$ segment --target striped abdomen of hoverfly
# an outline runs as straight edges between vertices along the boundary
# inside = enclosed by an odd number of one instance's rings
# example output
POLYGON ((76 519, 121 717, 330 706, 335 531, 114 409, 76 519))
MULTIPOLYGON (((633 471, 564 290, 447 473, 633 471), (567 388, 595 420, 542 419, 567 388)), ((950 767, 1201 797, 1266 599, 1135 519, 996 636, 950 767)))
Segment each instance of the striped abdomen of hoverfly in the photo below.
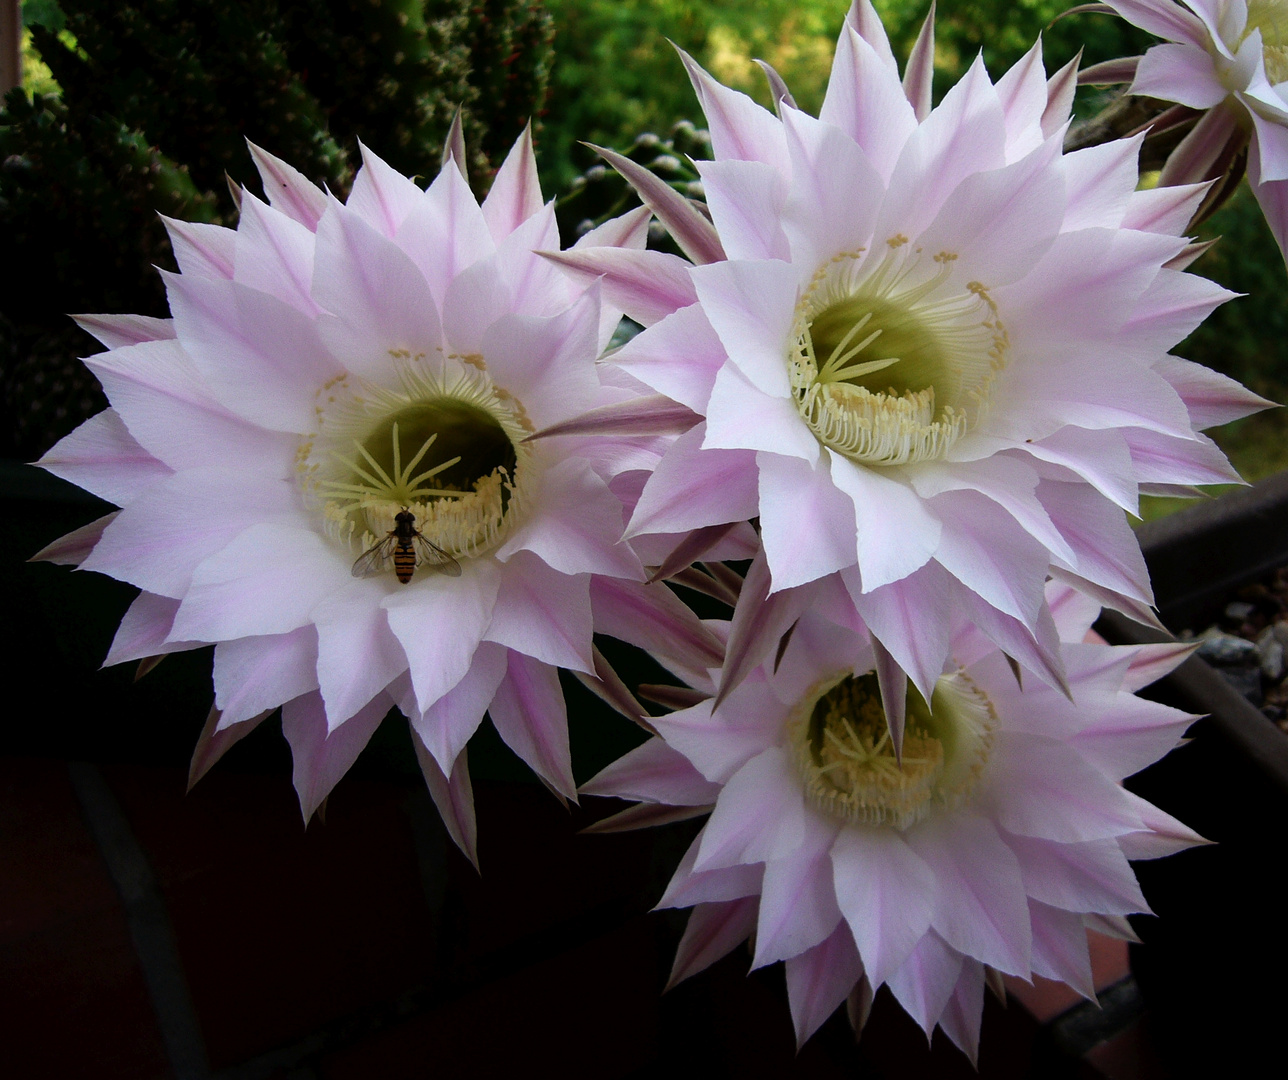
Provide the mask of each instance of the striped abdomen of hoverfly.
POLYGON ((400 583, 405 584, 411 580, 416 566, 417 554, 414 548, 411 536, 398 536, 396 545, 392 554, 392 560, 396 576, 400 583))

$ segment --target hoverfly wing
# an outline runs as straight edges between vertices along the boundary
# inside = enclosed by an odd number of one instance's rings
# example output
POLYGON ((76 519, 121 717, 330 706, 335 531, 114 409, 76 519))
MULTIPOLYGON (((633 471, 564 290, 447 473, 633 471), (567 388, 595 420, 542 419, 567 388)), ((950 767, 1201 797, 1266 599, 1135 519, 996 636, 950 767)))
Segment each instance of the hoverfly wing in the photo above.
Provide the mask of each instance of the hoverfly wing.
POLYGON ((351 570, 352 576, 359 578, 373 576, 390 568, 392 554, 398 543, 397 538, 392 532, 362 553, 354 562, 351 570))
POLYGON ((430 571, 457 578, 461 573, 461 566, 453 556, 416 531, 413 538, 413 542, 417 555, 416 566, 426 566, 430 571))

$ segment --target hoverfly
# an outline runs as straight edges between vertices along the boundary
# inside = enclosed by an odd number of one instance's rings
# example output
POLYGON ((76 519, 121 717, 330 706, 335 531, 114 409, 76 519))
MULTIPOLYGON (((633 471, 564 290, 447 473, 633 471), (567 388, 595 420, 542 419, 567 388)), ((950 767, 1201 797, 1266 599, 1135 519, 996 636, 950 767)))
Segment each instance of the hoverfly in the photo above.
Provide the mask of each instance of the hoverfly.
POLYGON ((368 577, 387 570, 391 564, 400 583, 407 584, 412 578, 415 568, 425 565, 435 572, 455 577, 461 574, 460 565, 454 557, 426 538, 415 526, 415 515, 404 507, 395 517, 395 527, 386 536, 364 552, 355 561, 351 570, 353 577, 368 577))

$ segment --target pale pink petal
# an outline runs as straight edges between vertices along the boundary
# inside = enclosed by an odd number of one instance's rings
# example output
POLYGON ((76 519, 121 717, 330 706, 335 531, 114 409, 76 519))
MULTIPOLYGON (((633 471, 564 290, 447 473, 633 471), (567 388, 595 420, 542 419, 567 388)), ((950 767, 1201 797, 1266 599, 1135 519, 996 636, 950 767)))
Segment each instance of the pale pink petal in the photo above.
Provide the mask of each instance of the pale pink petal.
POLYGON ((114 511, 70 532, 48 544, 33 555, 29 557, 28 562, 48 562, 58 565, 78 566, 87 558, 102 536, 104 530, 118 515, 119 511, 114 511))
POLYGON ((510 748, 557 794, 576 802, 576 785, 572 775, 565 704, 556 668, 512 650, 508 654, 507 670, 490 705, 489 714, 498 733, 510 748))
POLYGON ((494 253, 495 247, 488 225, 466 181, 457 168, 444 168, 401 223, 394 240, 419 268, 429 285, 430 291, 440 305, 444 304, 450 284, 464 270, 494 253))
POLYGON ((899 968, 928 929, 932 913, 931 898, 936 890, 935 873, 897 831, 879 827, 842 828, 831 851, 836 899, 848 925, 872 987, 879 988, 899 968))
MULTIPOLYGON (((1130 450, 1122 431, 1110 429, 1092 430, 1066 425, 1042 439, 1025 444, 1021 449, 1039 460, 1058 466, 1072 475, 1062 474, 1061 479, 1081 478, 1124 510, 1134 514, 1139 508, 1139 491, 1130 450)), ((1052 495, 1062 489, 1039 489, 1039 498, 1052 495)))
POLYGON ((918 122, 925 120, 932 108, 932 96, 935 46, 934 41, 934 23, 936 6, 933 0, 908 58, 903 79, 905 95, 912 106, 918 122))
POLYGON ((582 794, 610 796, 683 806, 702 806, 714 803, 721 789, 703 777, 686 757, 659 738, 653 738, 623 756, 599 772, 579 788, 582 794))
POLYGON ((1066 559, 1073 558, 1073 553, 1054 525, 1035 493, 1039 476, 1030 464, 1019 458, 995 454, 990 457, 961 463, 926 463, 910 477, 912 485, 924 499, 949 491, 974 491, 987 497, 1007 512, 1027 533, 1050 551, 1066 559))
POLYGON ((1000 102, 980 57, 925 120, 908 138, 888 182, 889 191, 875 227, 876 238, 884 240, 897 234, 915 238, 938 216, 947 199, 967 177, 1005 165, 1006 126, 1000 102))
POLYGON ((413 702, 405 703, 403 709, 409 718, 412 729, 442 770, 455 775, 456 767, 467 743, 479 726, 506 672, 508 661, 508 650, 501 646, 483 641, 474 653, 469 669, 455 686, 422 711, 413 702))
POLYGON ((988 806, 996 822, 1013 834, 1069 843, 1110 838, 1141 829, 1140 818, 1118 785, 1088 762, 1080 752, 1053 739, 1014 731, 995 731, 986 787, 980 790, 981 803, 988 806))
POLYGON ((1115 780, 1120 780, 1143 769, 1181 743, 1185 731, 1198 716, 1127 694, 1120 694, 1099 710, 1082 731, 1069 742, 1084 758, 1115 780))
POLYGON ((82 566, 131 583, 156 594, 178 598, 185 596, 196 567, 206 558, 219 552, 244 530, 264 521, 289 522, 296 518, 297 493, 288 482, 249 477, 230 469, 196 469, 184 471, 145 490, 117 516, 82 566))
POLYGON ((481 348, 489 373, 497 384, 523 403, 527 416, 538 429, 586 411, 598 403, 601 388, 591 366, 596 354, 600 303, 598 286, 591 286, 581 298, 561 314, 548 317, 505 315, 484 332, 481 348))
POLYGON ((854 502, 857 531, 858 563, 865 592, 904 578, 925 564, 940 545, 942 527, 934 514, 909 486, 877 469, 867 468, 829 450, 832 477, 836 485, 854 502))
POLYGON ((1282 253, 1288 253, 1288 181, 1283 180, 1277 181, 1257 182, 1253 175, 1253 161, 1249 161, 1250 182, 1258 203, 1282 253))
POLYGON ((94 314, 81 314, 72 316, 79 326, 110 349, 151 341, 175 338, 173 319, 134 315, 94 314))
POLYGON ((1158 37, 1174 41, 1185 42, 1204 48, 1210 37, 1200 19, 1180 5, 1158 0, 1107 0, 1108 5, 1120 14, 1124 19, 1158 37))
POLYGON ((1187 441, 1140 429, 1128 429, 1124 432, 1140 484, 1196 485, 1241 483, 1241 478, 1220 448, 1209 439, 1200 435, 1187 441))
POLYGON ((719 241, 730 259, 785 259, 789 257, 787 240, 779 220, 785 196, 785 182, 778 168, 759 161, 720 160, 696 162, 719 241))
POLYGON ((557 667, 594 673, 594 662, 591 656, 592 621, 589 589, 590 573, 568 574, 551 568, 541 559, 526 552, 519 552, 505 564, 491 619, 483 640, 495 642, 557 667))
POLYGON ((788 854, 765 861, 752 969, 799 955, 827 940, 843 921, 835 897, 829 851, 841 827, 841 823, 813 814, 806 814, 804 840, 788 854))
POLYGON ((721 672, 717 703, 723 700, 778 647, 782 638, 806 609, 812 590, 804 589, 779 589, 773 592, 770 572, 765 555, 759 552, 752 562, 741 590, 730 627, 727 647, 721 672))
POLYGON ((904 92, 896 68, 848 25, 843 27, 838 41, 826 94, 819 113, 820 120, 837 127, 857 143, 881 178, 888 181, 906 143, 918 126, 917 117, 904 92))
POLYGON ((1067 206, 1062 232, 1081 228, 1116 227, 1122 223, 1134 196, 1138 175, 1138 158, 1143 135, 1129 139, 1120 139, 1076 151, 1063 156, 1067 189, 1067 206))
POLYGON ((887 985, 896 998, 917 1024, 929 1037, 957 985, 962 966, 962 956, 932 931, 924 935, 901 966, 887 979, 887 985))
POLYGON ((1137 646, 1122 685, 1123 690, 1133 693, 1165 676, 1186 660, 1199 645, 1195 642, 1169 642, 1137 646))
POLYGON ((1146 604, 1154 603, 1148 573, 1137 540, 1121 511, 1095 493, 1081 486, 1043 481, 1039 487, 1039 495, 1056 525, 1077 554, 1077 561, 1069 568, 1084 578, 1146 604))
POLYGON ((642 332, 611 356, 611 361, 656 390, 700 413, 705 412, 716 375, 729 357, 699 304, 693 304, 678 311, 642 332))
POLYGON ((931 503, 932 511, 942 523, 940 542, 934 553, 935 560, 966 586, 998 610, 1028 625, 1033 623, 1044 600, 1043 589, 1050 554, 992 500, 972 491, 951 491, 938 496, 931 503))
POLYGON ((752 896, 732 901, 700 904, 691 912, 685 931, 677 948, 677 953, 667 984, 668 989, 704 969, 725 956, 746 939, 755 928, 758 900, 752 896))
POLYGON ((175 614, 180 606, 177 599, 154 594, 144 591, 137 596, 123 617, 103 665, 107 667, 120 663, 200 647, 200 642, 169 641, 175 614))
POLYGON ((1095 988, 1086 937, 1086 930, 1080 914, 1047 905, 1031 899, 1029 905, 1033 937, 1031 962, 1033 974, 1065 983, 1089 1000, 1095 1000, 1095 988))
POLYGON ((513 298, 515 313, 544 316, 553 315, 565 309, 575 298, 578 290, 572 288, 564 272, 537 252, 559 249, 560 244, 553 199, 498 245, 497 266, 501 277, 513 298))
POLYGON ((235 247, 236 266, 233 279, 248 287, 271 295, 310 317, 316 316, 320 310, 310 295, 315 243, 314 235, 309 229, 285 214, 271 208, 248 192, 243 195, 235 247))
POLYGON ((591 145, 593 149, 630 183, 645 204, 665 227, 685 255, 696 265, 720 261, 727 258, 717 228, 683 196, 649 169, 614 151, 591 145))
POLYGON ((759 896, 764 870, 763 864, 740 865, 701 872, 693 871, 701 843, 702 833, 697 836, 691 843, 672 877, 662 898, 655 906, 655 910, 689 906, 717 901, 727 901, 749 896, 759 896))
POLYGON ((1121 223, 1121 227, 1174 235, 1182 234, 1210 188, 1208 183, 1158 187, 1133 192, 1121 223))
MULTIPOLYGON (((236 416, 215 401, 190 357, 175 341, 157 341, 115 350, 86 359, 86 364, 98 378, 132 439, 171 469, 194 468, 223 464, 261 475, 292 476, 298 440, 283 433, 269 431, 236 416)), ((97 437, 108 433, 91 430, 97 437)), ((119 444, 118 437, 109 442, 119 444)))
POLYGON ((315 691, 286 703, 282 710, 282 726, 293 755, 293 780, 306 823, 357 758, 391 707, 389 698, 383 693, 335 731, 328 734, 325 710, 320 694, 315 691))
POLYGON ((312 295, 322 307, 333 314, 320 320, 319 331, 330 352, 351 372, 377 381, 388 377, 391 350, 431 354, 441 345, 441 334, 437 311, 428 283, 413 261, 393 242, 352 211, 333 201, 319 223, 312 295))
POLYGON ((543 204, 532 140, 531 123, 528 122, 504 160, 494 179, 490 190, 482 205, 482 212, 492 236, 498 243, 541 209, 543 204))
POLYGON ((1228 377, 1196 363, 1169 355, 1160 358, 1153 363, 1154 369, 1167 380, 1185 404, 1195 428, 1202 429, 1220 425, 1272 406, 1273 403, 1253 393, 1228 377))
POLYGON ((959 587, 954 607, 961 618, 973 622, 1002 652, 1016 660, 1027 670, 1033 673, 1047 685, 1067 695, 1069 691, 1061 660, 1059 636, 1049 612, 1043 609, 1033 625, 1026 624, 999 611, 964 587, 959 587))
POLYGON ((766 452, 772 455, 789 455, 812 464, 819 460, 819 441, 804 423, 793 398, 762 392, 734 363, 724 366, 717 374, 707 406, 707 432, 703 445, 704 449, 742 449, 766 452))
POLYGON ((217 708, 212 707, 195 747, 190 763, 187 786, 188 792, 218 762, 231 747, 253 731, 270 715, 269 710, 222 731, 216 728, 221 715, 217 708))
POLYGON ((1036 149, 1047 138, 1042 129, 1042 120, 1048 104, 1048 94, 1045 69, 1042 60, 1042 45, 1039 41, 1005 73, 995 86, 1003 111, 1007 138, 1006 153, 1008 161, 1014 161, 1036 149))
POLYGON ((160 481, 174 475, 174 471, 147 452, 129 432, 116 409, 109 408, 91 417, 47 451, 35 465, 99 497, 122 507, 160 481))
POLYGON ((689 276, 689 264, 675 256, 655 251, 636 251, 605 247, 564 251, 541 251, 543 257, 555 263, 582 285, 600 281, 606 303, 620 309, 640 325, 651 326, 678 310, 693 304, 697 297, 689 276))
POLYGON ((617 247, 626 249, 643 250, 646 245, 652 212, 648 206, 639 206, 617 217, 611 218, 583 235, 572 246, 575 250, 597 247, 617 247))
POLYGON ((222 642, 216 646, 214 662, 215 705, 222 713, 216 730, 223 730, 316 689, 318 685, 318 637, 312 626, 303 626, 289 633, 264 637, 252 637, 222 642))
POLYGON ((388 165, 359 140, 362 163, 345 206, 373 228, 388 238, 394 237, 402 223, 423 198, 423 193, 411 180, 388 165))
POLYGON ((771 746, 746 763, 726 782, 705 829, 695 866, 698 871, 735 865, 739 863, 765 862, 784 857, 799 848, 805 837, 807 816, 797 772, 787 753, 781 748, 771 746))
POLYGON ((500 566, 490 559, 470 559, 464 563, 462 576, 454 579, 443 575, 423 575, 384 600, 390 626, 407 655, 418 708, 424 711, 461 681, 469 669, 476 649, 490 621, 501 576, 500 566))
POLYGON ((318 635, 318 676, 331 730, 346 720, 408 668, 407 655, 390 628, 388 615, 381 602, 402 587, 390 574, 379 577, 351 580, 315 607, 309 615, 318 635))
POLYGON ((1272 99, 1272 103, 1257 102, 1255 94, 1237 95, 1249 106, 1248 111, 1253 123, 1255 144, 1252 152, 1257 161, 1256 183, 1263 187, 1288 179, 1288 131, 1285 127, 1285 104, 1275 91, 1270 90, 1263 96, 1272 99))
POLYGON ((458 847, 478 871, 479 867, 477 848, 477 828, 471 779, 469 774, 466 751, 462 750, 456 760, 449 777, 442 772, 434 758, 425 748, 418 735, 413 729, 413 745, 428 789, 449 834, 458 847))
POLYGON ((639 560, 628 544, 620 542, 623 526, 622 506, 606 484, 583 459, 567 457, 542 474, 540 490, 534 493, 531 515, 495 554, 504 561, 520 550, 532 551, 554 569, 566 574, 591 573, 642 580, 645 576, 639 560))
POLYGON ((695 289, 708 319, 720 338, 731 360, 755 386, 768 395, 788 400, 791 394, 787 365, 797 296, 798 268, 775 259, 755 262, 725 262, 694 268, 691 273, 695 289))
POLYGON ((1212 843, 1170 815, 1132 793, 1126 792, 1147 830, 1118 837, 1118 843, 1125 857, 1132 859, 1150 859, 1164 857, 1200 845, 1212 843))
POLYGON ((831 456, 821 454, 815 463, 774 453, 757 454, 761 534, 769 565, 774 569, 772 585, 774 592, 804 584, 855 564, 858 558, 854 506, 832 479, 831 456))
POLYGON ((1075 93, 1079 80, 1078 68, 1081 58, 1081 51, 1062 67, 1047 81, 1047 104, 1041 119, 1042 135, 1048 138, 1055 134, 1068 123, 1071 116, 1075 93))
POLYGON ((785 971, 789 1000, 798 1048, 828 1019, 864 975, 864 968, 847 924, 841 925, 824 941, 805 952, 786 960, 785 971))
POLYGON ((1164 351, 1173 347, 1185 338, 1217 307, 1238 295, 1207 280, 1188 273, 1162 268, 1154 281, 1137 303, 1132 316, 1122 327, 1122 339, 1126 345, 1137 344, 1152 351, 1164 351))
POLYGON ((644 533, 678 533, 715 524, 748 520, 758 514, 758 500, 756 455, 748 450, 701 450, 706 424, 700 424, 676 440, 645 486, 625 534, 628 538, 644 533))
POLYGON ((1048 608, 1063 641, 1082 641, 1093 624, 1100 616, 1101 606, 1095 599, 1059 581, 1051 580, 1047 586, 1048 608))
POLYGON ((967 1057, 977 1069, 980 1032, 984 1000, 985 969, 979 962, 970 957, 963 957, 958 982, 939 1019, 940 1028, 967 1057))
POLYGON ((166 275, 167 292, 179 338, 213 396, 231 412, 271 431, 307 433, 316 425, 316 393, 323 383, 344 371, 321 343, 314 320, 282 300, 233 281, 166 275))
POLYGON ((173 633, 177 639, 218 641, 247 636, 284 633, 303 625, 318 604, 340 589, 350 578, 347 562, 308 525, 294 519, 267 520, 251 526, 197 566, 176 618, 173 633))
POLYGON ((265 195, 274 207, 314 232, 327 204, 327 194, 311 182, 292 166, 248 141, 248 147, 260 174, 265 195))
POLYGON ((860 145, 836 127, 795 110, 788 110, 783 120, 792 171, 792 183, 783 211, 783 227, 790 242, 793 261, 806 268, 819 267, 837 253, 858 251, 870 241, 873 224, 885 192, 884 182, 860 145))
POLYGON ((234 275, 236 233, 231 229, 211 224, 181 221, 161 215, 161 219, 166 228, 176 260, 182 274, 190 277, 229 280, 234 275))
POLYGON ((722 643, 667 586, 659 582, 650 584, 595 575, 592 579, 590 590, 595 630, 645 649, 667 667, 688 671, 695 669, 696 678, 705 681, 705 669, 720 666, 725 655, 722 643))
POLYGON ((877 589, 861 593, 854 589, 850 590, 854 603, 868 628, 908 675, 926 700, 932 696, 935 683, 942 674, 949 651, 949 642, 954 611, 952 578, 937 562, 931 561, 908 577, 877 589))
POLYGON ((686 53, 677 47, 703 111, 711 134, 713 155, 717 159, 734 159, 746 161, 761 161, 781 168, 784 163, 784 146, 781 126, 775 117, 743 93, 729 89, 717 82, 686 53))
POLYGON ((1217 72, 1212 55, 1206 50, 1180 44, 1163 44, 1151 47, 1139 61, 1130 93, 1172 101, 1200 110, 1209 109, 1223 101, 1228 92, 1217 72))
POLYGON ((931 894, 933 907, 932 928, 953 948, 1001 971, 1027 977, 1029 970, 1031 932, 1019 864, 990 820, 961 808, 957 813, 931 818, 906 834, 908 843, 936 872, 931 894))

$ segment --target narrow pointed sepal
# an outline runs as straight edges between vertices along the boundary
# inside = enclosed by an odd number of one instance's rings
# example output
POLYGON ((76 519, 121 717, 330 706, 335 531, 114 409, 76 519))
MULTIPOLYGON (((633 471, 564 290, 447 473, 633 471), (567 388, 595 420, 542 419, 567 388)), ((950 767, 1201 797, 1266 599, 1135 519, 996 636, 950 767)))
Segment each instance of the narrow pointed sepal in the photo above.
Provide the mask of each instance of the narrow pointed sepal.
POLYGON ((608 816, 579 831, 583 834, 606 834, 630 831, 687 820, 702 816, 712 810, 712 805, 698 806, 672 806, 655 803, 640 803, 608 816))
POLYGON ((450 161, 454 163, 463 177, 468 181, 468 173, 466 163, 466 146, 463 133, 462 112, 459 105, 454 113, 443 148, 441 167, 446 167, 450 161))
POLYGON ((882 703, 896 760, 901 761, 902 748, 906 716, 906 704, 908 681, 906 674, 877 638, 872 636, 871 640, 882 703))
POLYGON ((196 784, 230 748, 251 732, 275 710, 267 710, 247 720, 221 730, 217 730, 221 714, 213 705, 192 754, 186 790, 191 791, 196 784))
POLYGON ((462 749, 453 765, 450 778, 445 775, 414 729, 412 728, 413 745, 426 785, 450 836, 475 869, 479 870, 477 847, 477 825, 466 749, 462 749))
POLYGON ((106 528, 120 514, 119 510, 110 513, 55 540, 30 557, 27 562, 48 562, 60 565, 79 566, 92 551, 106 528))
POLYGON ((675 959, 665 990, 669 989, 721 959, 749 937, 755 929, 759 903, 758 897, 745 897, 737 900, 702 903, 694 907, 678 947, 675 959))
POLYGON ((934 24, 936 6, 933 0, 906 64, 903 80, 903 87, 908 100, 913 107, 918 122, 924 121, 930 114, 932 106, 932 90, 934 66, 934 24))
POLYGON ((726 257, 714 225, 695 208, 688 200, 663 180, 643 166, 612 150, 587 143, 590 148, 598 154, 626 179, 671 234, 683 252, 696 264, 701 265, 722 261, 726 257))
POLYGON ((702 418, 688 408, 663 395, 644 396, 592 409, 574 418, 551 425, 527 437, 525 442, 566 435, 584 435, 630 437, 683 434, 700 422, 702 418))
POLYGON ((873 989, 865 973, 847 996, 846 1007, 847 1019, 854 1034, 856 1042, 860 1039, 871 1013, 874 996, 873 989))
POLYGON ((757 59, 753 61, 759 66, 766 78, 776 111, 781 115, 784 107, 796 109, 797 104, 786 83, 776 69, 763 60, 757 59))
POLYGON ((738 523, 731 522, 697 529, 689 533, 677 545, 649 578, 650 582, 667 579, 699 560, 735 528, 738 523))

